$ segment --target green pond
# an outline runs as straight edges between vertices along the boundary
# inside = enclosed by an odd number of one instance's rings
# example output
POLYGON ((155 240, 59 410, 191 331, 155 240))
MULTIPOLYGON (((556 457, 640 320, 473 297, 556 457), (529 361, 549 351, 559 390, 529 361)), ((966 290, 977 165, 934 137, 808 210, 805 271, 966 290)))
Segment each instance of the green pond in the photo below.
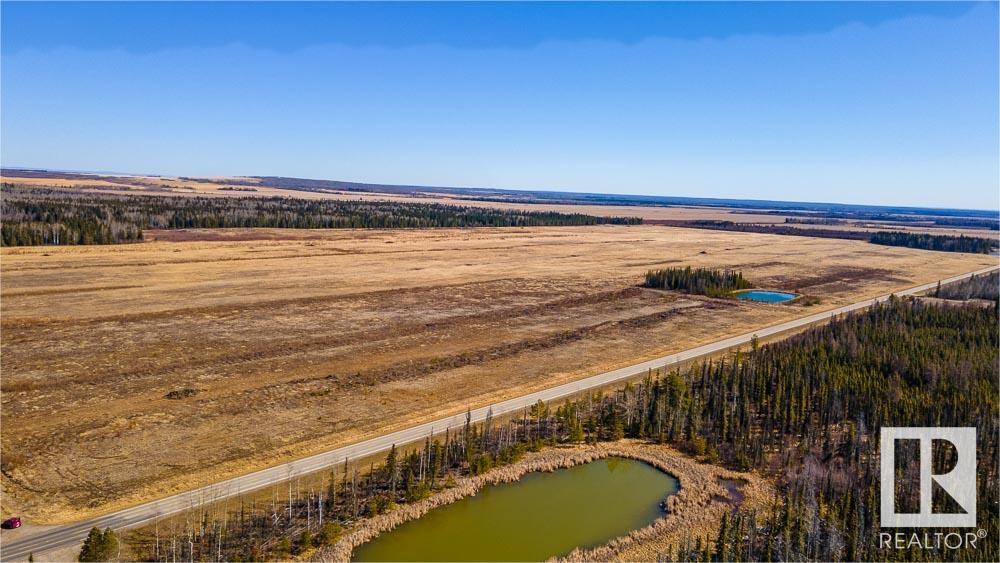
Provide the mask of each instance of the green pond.
POLYGON ((663 514, 661 504, 667 496, 677 491, 678 484, 675 478, 639 461, 621 458, 608 458, 549 473, 539 472, 528 474, 516 482, 487 487, 475 495, 433 510, 421 518, 405 523, 357 548, 351 558, 356 561, 541 561, 553 556, 566 554, 576 547, 596 547, 611 539, 647 525, 663 514))

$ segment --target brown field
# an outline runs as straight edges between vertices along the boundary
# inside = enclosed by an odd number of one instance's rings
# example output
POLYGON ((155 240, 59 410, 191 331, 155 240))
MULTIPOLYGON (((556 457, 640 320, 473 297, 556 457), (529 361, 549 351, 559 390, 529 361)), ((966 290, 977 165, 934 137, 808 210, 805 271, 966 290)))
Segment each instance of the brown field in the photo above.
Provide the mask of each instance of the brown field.
POLYGON ((179 231, 154 233, 159 241, 128 246, 2 248, 2 384, 3 514, 20 513, 39 523, 61 522, 131 504, 340 445, 411 423, 648 359, 822 309, 995 264, 996 257, 920 251, 851 241, 643 226, 569 228, 424 230, 420 231, 179 231), (641 274, 652 267, 685 265, 739 268, 762 287, 793 289, 820 298, 819 306, 767 305, 687 296, 637 288, 641 274))

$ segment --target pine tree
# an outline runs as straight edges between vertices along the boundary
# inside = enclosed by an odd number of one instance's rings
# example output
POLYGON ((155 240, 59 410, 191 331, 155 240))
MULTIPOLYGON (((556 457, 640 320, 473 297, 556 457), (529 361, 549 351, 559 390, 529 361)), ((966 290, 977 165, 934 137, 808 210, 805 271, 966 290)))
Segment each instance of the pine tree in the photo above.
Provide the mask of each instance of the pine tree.
POLYGON ((116 535, 110 528, 106 528, 103 532, 97 527, 93 527, 85 540, 78 558, 79 561, 110 561, 117 558, 118 552, 118 539, 116 535))
POLYGON ((723 514, 723 516, 721 520, 715 547, 715 555, 718 561, 730 561, 727 544, 730 524, 728 511, 723 514))
POLYGON ((397 453, 395 444, 393 444, 386 458, 384 465, 384 473, 388 482, 389 482, 393 496, 395 496, 396 490, 396 484, 398 469, 397 453))

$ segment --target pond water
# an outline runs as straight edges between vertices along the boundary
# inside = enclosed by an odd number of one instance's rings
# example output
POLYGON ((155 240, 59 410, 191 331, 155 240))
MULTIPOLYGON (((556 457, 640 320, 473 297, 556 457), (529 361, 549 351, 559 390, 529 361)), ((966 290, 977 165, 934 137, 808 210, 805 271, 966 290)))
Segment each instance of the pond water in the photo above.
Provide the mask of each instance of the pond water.
POLYGON ((541 561, 553 556, 566 554, 576 547, 596 547, 611 539, 647 525, 663 514, 661 504, 667 496, 678 491, 677 479, 643 462, 621 458, 608 458, 549 473, 530 473, 516 482, 487 487, 475 495, 433 510, 421 518, 405 523, 357 548, 351 558, 355 561, 541 561))
POLYGON ((768 303, 779 303, 791 300, 799 296, 794 293, 766 290, 748 290, 737 293, 737 298, 743 300, 749 300, 768 303))

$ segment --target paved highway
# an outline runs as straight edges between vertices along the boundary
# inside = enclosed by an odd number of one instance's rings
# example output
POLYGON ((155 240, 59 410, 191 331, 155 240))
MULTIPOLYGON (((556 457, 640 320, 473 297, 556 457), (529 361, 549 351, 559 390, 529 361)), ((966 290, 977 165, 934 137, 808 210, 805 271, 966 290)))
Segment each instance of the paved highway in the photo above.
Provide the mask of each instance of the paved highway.
MULTIPOLYGON (((424 439, 431 433, 442 433, 446 428, 462 426, 465 422, 466 413, 460 413, 319 454, 210 485, 73 524, 55 527, 0 545, 0 558, 4 561, 25 560, 30 553, 38 554, 80 543, 92 527, 120 529, 135 527, 164 516, 180 512, 202 503, 226 498, 269 486, 299 475, 310 473, 342 463, 346 458, 353 459, 387 450, 394 444, 401 445, 424 439)), ((673 354, 579 380, 472 410, 471 417, 473 422, 484 420, 491 409, 494 416, 518 411, 541 400, 548 402, 569 396, 582 391, 637 377, 653 369, 675 365, 692 359, 721 352, 748 343, 754 335, 761 339, 826 320, 833 316, 865 308, 890 297, 885 295, 879 297, 796 319, 673 354)), ((937 281, 898 291, 896 295, 910 295, 933 289, 937 281)), ((943 285, 999 268, 995 266, 942 280, 943 285)))

